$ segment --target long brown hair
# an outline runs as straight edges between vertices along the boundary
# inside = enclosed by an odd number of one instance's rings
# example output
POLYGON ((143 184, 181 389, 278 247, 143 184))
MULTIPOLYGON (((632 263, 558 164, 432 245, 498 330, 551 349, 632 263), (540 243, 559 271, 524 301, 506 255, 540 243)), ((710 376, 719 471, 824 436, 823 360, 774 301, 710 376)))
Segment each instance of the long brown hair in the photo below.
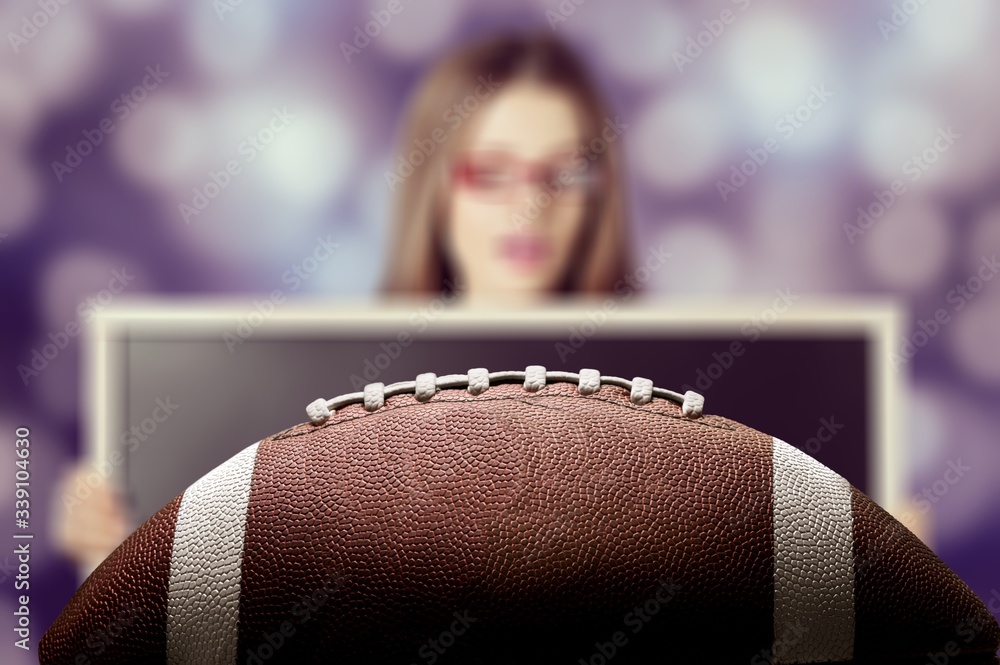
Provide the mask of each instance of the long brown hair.
MULTIPOLYGON (((549 36, 503 36, 454 53, 434 67, 413 96, 404 120, 399 169, 407 169, 405 162, 422 141, 424 145, 447 125, 450 108, 472 97, 486 80, 500 86, 516 80, 534 82, 560 89, 575 97, 585 117, 583 146, 598 138, 610 118, 601 97, 574 54, 563 43, 549 36)), ((413 154, 422 163, 410 162, 411 173, 401 178, 386 173, 387 180, 396 197, 393 239, 384 292, 391 294, 423 294, 443 291, 453 276, 444 251, 443 234, 447 195, 447 164, 454 145, 461 143, 454 134, 438 144, 430 156, 413 154)), ((593 158, 600 163, 604 186, 587 203, 583 231, 560 288, 564 292, 609 292, 625 272, 627 250, 621 165, 616 142, 607 142, 607 148, 593 158)))

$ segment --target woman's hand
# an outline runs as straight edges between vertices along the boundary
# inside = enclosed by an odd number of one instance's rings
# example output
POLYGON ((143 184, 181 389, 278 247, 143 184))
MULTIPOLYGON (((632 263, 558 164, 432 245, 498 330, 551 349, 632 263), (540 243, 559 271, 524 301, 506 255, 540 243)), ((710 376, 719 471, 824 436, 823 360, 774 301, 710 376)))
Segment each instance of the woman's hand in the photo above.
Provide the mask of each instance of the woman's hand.
POLYGON ((81 566, 91 570, 103 561, 131 532, 130 521, 122 496, 104 479, 97 487, 87 484, 87 476, 92 474, 94 468, 89 464, 80 464, 63 478, 60 484, 53 519, 54 540, 58 549, 81 566), (85 487, 90 491, 86 497, 80 497, 79 487, 85 487))

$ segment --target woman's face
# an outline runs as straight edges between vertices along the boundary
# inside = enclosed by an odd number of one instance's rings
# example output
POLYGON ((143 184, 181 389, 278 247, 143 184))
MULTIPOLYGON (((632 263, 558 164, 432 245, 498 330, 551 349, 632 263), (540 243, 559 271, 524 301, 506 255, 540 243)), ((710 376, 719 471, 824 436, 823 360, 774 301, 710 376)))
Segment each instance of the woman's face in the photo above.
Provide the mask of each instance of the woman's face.
POLYGON ((484 105, 469 115, 468 124, 450 165, 450 202, 445 232, 447 256, 469 296, 510 297, 517 299, 536 299, 557 288, 573 257, 573 248, 582 228, 587 195, 595 181, 597 168, 577 152, 583 140, 578 104, 566 92, 536 84, 515 82, 499 89, 484 105))

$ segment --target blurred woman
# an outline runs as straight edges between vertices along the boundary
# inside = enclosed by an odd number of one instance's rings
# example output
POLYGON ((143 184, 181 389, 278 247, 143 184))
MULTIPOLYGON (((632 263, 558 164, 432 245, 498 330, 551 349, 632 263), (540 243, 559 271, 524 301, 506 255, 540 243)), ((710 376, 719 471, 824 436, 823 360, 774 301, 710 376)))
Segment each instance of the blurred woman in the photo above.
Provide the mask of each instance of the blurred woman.
MULTIPOLYGON (((427 294, 450 290, 469 298, 529 300, 570 292, 609 292, 625 272, 626 239, 618 146, 621 132, 573 54, 552 38, 504 37, 458 52, 438 65, 419 88, 409 109, 403 151, 385 179, 397 199, 394 244, 385 291, 395 294, 427 294)), ((59 504, 54 523, 55 544, 83 568, 92 569, 124 539, 131 527, 124 501, 111 486, 101 485, 77 506, 59 504)), ((91 469, 83 464, 63 478, 61 496, 70 496, 91 469)))
POLYGON ((559 293, 609 291, 625 272, 626 237, 619 146, 621 130, 574 55, 560 42, 550 37, 509 36, 478 44, 450 56, 433 69, 416 91, 405 119, 402 150, 385 179, 396 197, 395 225, 385 292, 392 294, 426 294, 458 289, 469 299, 535 300, 559 293))

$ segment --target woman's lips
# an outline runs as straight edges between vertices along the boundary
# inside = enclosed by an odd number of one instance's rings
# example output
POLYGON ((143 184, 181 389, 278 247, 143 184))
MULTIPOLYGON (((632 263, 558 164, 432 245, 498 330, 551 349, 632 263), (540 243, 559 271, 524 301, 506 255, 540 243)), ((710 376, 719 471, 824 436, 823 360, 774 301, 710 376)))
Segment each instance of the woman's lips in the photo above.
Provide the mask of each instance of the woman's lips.
POLYGON ((551 243, 542 237, 525 235, 524 233, 505 237, 501 240, 499 249, 501 257, 517 269, 526 270, 535 269, 542 265, 551 255, 551 243))

